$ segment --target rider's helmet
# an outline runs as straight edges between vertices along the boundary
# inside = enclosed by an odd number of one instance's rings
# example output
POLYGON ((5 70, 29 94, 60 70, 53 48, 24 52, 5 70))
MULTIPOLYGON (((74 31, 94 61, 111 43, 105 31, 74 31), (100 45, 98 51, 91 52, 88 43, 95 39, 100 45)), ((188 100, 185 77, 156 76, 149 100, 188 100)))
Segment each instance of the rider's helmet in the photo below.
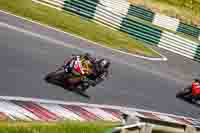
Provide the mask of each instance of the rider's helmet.
POLYGON ((200 84, 200 79, 196 78, 192 81, 195 82, 199 82, 200 84))
POLYGON ((101 59, 99 62, 99 66, 104 69, 108 69, 108 68, 110 65, 110 61, 106 59, 101 59))
POLYGON ((92 57, 91 56, 89 53, 85 53, 84 56, 84 58, 88 59, 92 57))

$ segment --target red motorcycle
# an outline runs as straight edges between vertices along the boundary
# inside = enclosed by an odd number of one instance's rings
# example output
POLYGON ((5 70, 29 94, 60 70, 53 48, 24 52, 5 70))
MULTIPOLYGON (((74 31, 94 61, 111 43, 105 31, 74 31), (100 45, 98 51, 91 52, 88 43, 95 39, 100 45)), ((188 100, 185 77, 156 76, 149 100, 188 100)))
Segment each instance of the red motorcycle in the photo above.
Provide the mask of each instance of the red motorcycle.
MULTIPOLYGON (((70 72, 66 72, 65 69, 65 65, 63 65, 60 67, 54 72, 49 73, 45 78, 45 79, 47 82, 55 84, 60 86, 66 89, 68 89, 80 92, 84 92, 91 86, 96 86, 90 82, 90 83, 84 80, 85 76, 76 76, 70 72), (72 87, 73 85, 73 89, 72 87)), ((99 83, 104 80, 104 76, 107 75, 108 69, 110 65, 110 64, 109 60, 103 59, 99 59, 101 60, 97 61, 98 66, 103 66, 99 69, 105 71, 100 71, 94 75, 92 74, 89 76, 91 80, 96 81, 99 83)), ((72 68, 72 69, 78 73, 81 73, 81 67, 79 63, 75 63, 72 68)), ((73 60, 69 61, 71 62, 73 60)), ((67 64, 71 64, 69 63, 67 63, 67 64)), ((65 63, 66 65, 66 61, 65 63)))
POLYGON ((193 82, 193 84, 187 87, 182 89, 177 92, 176 97, 186 99, 184 100, 188 100, 194 103, 197 103, 200 99, 200 88, 195 87, 191 86, 196 84, 193 82))
MULTIPOLYGON (((84 91, 88 88, 89 88, 89 83, 85 82, 82 82, 84 77, 85 76, 81 76, 77 77, 71 73, 70 72, 66 72, 65 69, 64 65, 62 65, 62 66, 58 68, 55 72, 52 72, 46 75, 45 79, 47 82, 55 84, 60 86, 66 89, 70 89, 71 90, 73 89, 75 91, 79 91, 83 92, 84 91), (73 88, 71 87, 72 85, 73 87, 73 88)), ((72 69, 77 72, 80 73, 80 68, 79 64, 75 64, 77 65, 74 65, 72 69)))

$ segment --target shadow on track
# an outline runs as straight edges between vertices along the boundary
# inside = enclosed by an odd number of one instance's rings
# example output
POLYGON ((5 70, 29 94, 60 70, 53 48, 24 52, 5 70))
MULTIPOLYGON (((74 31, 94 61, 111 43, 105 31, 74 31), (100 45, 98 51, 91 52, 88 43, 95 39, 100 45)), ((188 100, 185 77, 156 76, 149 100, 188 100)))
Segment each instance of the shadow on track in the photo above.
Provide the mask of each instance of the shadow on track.
POLYGON ((200 101, 198 102, 193 102, 190 98, 182 97, 177 97, 178 99, 183 100, 183 101, 188 103, 197 107, 200 107, 200 101))
POLYGON ((67 91, 68 91, 78 94, 78 95, 88 99, 90 99, 90 96, 85 93, 80 91, 81 90, 77 88, 71 89, 65 87, 63 82, 62 82, 55 80, 49 80, 45 78, 44 79, 47 83, 55 85, 60 87, 67 91))

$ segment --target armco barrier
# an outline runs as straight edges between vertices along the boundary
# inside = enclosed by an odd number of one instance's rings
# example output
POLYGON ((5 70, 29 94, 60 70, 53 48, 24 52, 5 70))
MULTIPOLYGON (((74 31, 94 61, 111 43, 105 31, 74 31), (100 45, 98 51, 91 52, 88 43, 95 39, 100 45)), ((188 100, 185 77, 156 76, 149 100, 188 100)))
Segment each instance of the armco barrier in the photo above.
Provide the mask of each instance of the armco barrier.
POLYGON ((132 5, 131 4, 129 8, 128 15, 129 15, 143 19, 150 22, 159 21, 163 23, 152 23, 154 24, 163 28, 164 28, 175 31, 180 32, 186 34, 187 34, 196 38, 199 40, 200 40, 200 28, 196 27, 195 26, 186 24, 175 18, 170 17, 163 15, 161 15, 157 13, 155 13, 150 10, 146 9, 142 7, 132 5), (174 25, 174 22, 176 26, 173 28, 170 27, 174 25), (163 16, 165 18, 167 18, 167 20, 163 20, 163 16))
POLYGON ((65 3, 64 9, 68 10, 69 6, 65 4, 69 2, 71 8, 72 7, 78 10, 74 10, 72 11, 82 16, 88 17, 89 18, 93 18, 94 20, 102 23, 113 28, 118 29, 120 28, 120 30, 129 34, 140 40, 141 40, 147 43, 154 44, 152 45, 158 44, 158 43, 160 39, 161 31, 157 29, 132 20, 125 17, 127 16, 126 15, 123 15, 128 12, 127 8, 122 7, 123 10, 119 10, 119 12, 116 8, 115 10, 111 7, 108 6, 113 6, 112 3, 114 2, 107 2, 107 4, 105 6, 103 2, 105 2, 105 0, 99 4, 93 1, 87 2, 90 0, 78 1, 70 0, 72 1, 65 1, 65 3), (97 7, 96 8, 96 9, 93 8, 97 7), (95 10, 95 14, 94 12, 95 10))
MULTIPOLYGON (((129 122, 132 119, 136 119, 136 121, 133 121, 134 127, 138 127, 142 130, 147 131, 147 128, 149 132, 150 133, 151 129, 150 127, 148 129, 147 125, 152 125, 152 129, 160 126, 164 126, 173 128, 178 129, 180 128, 184 130, 185 127, 188 126, 198 129, 200 128, 200 121, 197 119, 169 114, 167 114, 131 108, 117 106, 105 105, 101 105, 81 103, 75 102, 68 102, 51 100, 37 99, 20 97, 16 97, 0 96, 0 120, 11 120, 16 121, 14 120, 31 121, 59 121, 66 120, 89 121, 95 121, 97 120, 115 122, 121 122, 122 118, 122 113, 126 113, 130 116, 128 120, 129 122), (146 128, 144 127, 142 126, 146 126, 146 128)), ((128 128, 133 126, 124 126, 128 128)), ((141 133, 147 133, 146 131, 141 133)))
POLYGON ((140 19, 144 19, 144 20, 152 22, 155 14, 151 11, 149 10, 144 9, 144 8, 132 5, 131 4, 128 10, 128 15, 129 15, 140 18, 140 19))
POLYGON ((159 29, 145 25, 136 21, 132 20, 128 18, 124 18, 121 24, 120 30, 129 34, 140 40, 150 44, 155 45, 159 43, 162 31, 159 30, 159 29))
POLYGON ((181 22, 178 27, 177 31, 180 32, 193 36, 197 38, 200 36, 200 28, 195 27, 191 25, 185 24, 181 22))
POLYGON ((125 16, 119 13, 114 13, 110 11, 108 10, 110 9, 106 9, 108 8, 104 6, 99 4, 97 7, 96 12, 94 19, 96 21, 102 22, 106 25, 110 26, 118 30, 120 28, 121 22, 123 20, 123 16, 125 16))
POLYGON ((194 60, 195 60, 199 61, 200 59, 200 46, 199 44, 196 50, 195 57, 194 55, 194 60))
POLYGON ((169 32, 166 32, 166 31, 162 33, 162 36, 160 41, 158 47, 160 47, 173 52, 189 58, 191 59, 198 60, 199 62, 200 58, 200 51, 198 51, 198 48, 200 44, 194 42, 189 40, 185 39, 184 38, 169 32))
POLYGON ((103 5, 105 5, 103 6, 111 11, 120 13, 124 15, 126 15, 128 11, 130 3, 124 0, 111 1, 111 0, 110 1, 106 0, 99 0, 99 3, 103 5))
POLYGON ((97 1, 93 1, 95 2, 88 0, 81 0, 83 1, 75 0, 69 0, 71 1, 65 0, 64 3, 64 8, 62 9, 67 10, 69 10, 78 14, 85 17, 92 19, 94 17, 97 4, 98 4, 97 1))
POLYGON ((109 7, 106 9, 111 9, 111 11, 115 12, 120 11, 120 13, 125 15, 137 17, 144 20, 152 22, 152 24, 174 31, 175 31, 190 35, 200 40, 200 28, 190 25, 185 24, 181 22, 178 19, 170 17, 156 13, 153 12, 144 8, 132 5, 126 1, 125 0, 115 1, 101 0, 98 2, 102 4, 107 7, 109 7), (124 9, 124 13, 123 11, 124 9), (128 13, 127 11, 128 9, 128 13))
MULTIPOLYGON (((149 44, 156 45, 160 47, 178 54, 189 58, 198 61, 200 61, 199 51, 200 51, 199 43, 196 43, 192 41, 185 39, 184 38, 169 32, 164 31, 164 32, 159 29, 152 26, 149 26, 138 21, 130 19, 128 15, 124 14, 128 12, 127 6, 128 7, 127 3, 119 8, 121 10, 117 10, 116 6, 121 3, 121 1, 116 4, 116 5, 108 0, 102 0, 98 1, 86 0, 81 1, 73 0, 68 1, 58 0, 40 0, 46 4, 51 2, 51 6, 54 5, 62 7, 62 9, 70 11, 80 15, 81 16, 85 17, 91 20, 105 25, 112 29, 119 30, 123 32, 127 33, 136 39, 143 41, 149 44), (115 8, 112 8, 113 5, 115 5, 115 8), (104 3, 102 2, 107 2, 108 3, 104 3), (57 3, 58 4, 53 4, 53 3, 57 3)), ((169 23, 173 21, 174 25, 169 25, 172 29, 176 29, 179 22, 175 20, 167 20, 170 18, 163 16, 159 16, 159 18, 165 18, 169 23)), ((154 23, 160 24, 164 24, 163 22, 158 20, 156 22, 154 17, 154 23)))
POLYGON ((155 25, 165 28, 170 29, 168 30, 176 31, 179 25, 179 20, 174 18, 173 18, 163 15, 156 13, 158 14, 155 14, 154 18, 152 23, 155 25))

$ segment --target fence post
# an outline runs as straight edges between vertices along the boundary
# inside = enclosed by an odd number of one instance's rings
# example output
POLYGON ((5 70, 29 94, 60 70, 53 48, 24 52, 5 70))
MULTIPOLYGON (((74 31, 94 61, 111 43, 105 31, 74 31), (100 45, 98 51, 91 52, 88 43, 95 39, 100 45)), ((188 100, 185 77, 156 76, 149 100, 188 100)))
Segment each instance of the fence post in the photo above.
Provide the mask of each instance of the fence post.
POLYGON ((152 125, 150 124, 145 124, 145 125, 141 127, 140 132, 141 133, 152 133, 152 125))
POLYGON ((196 130, 196 128, 192 126, 188 125, 187 125, 185 129, 185 132, 183 133, 197 133, 196 130))

